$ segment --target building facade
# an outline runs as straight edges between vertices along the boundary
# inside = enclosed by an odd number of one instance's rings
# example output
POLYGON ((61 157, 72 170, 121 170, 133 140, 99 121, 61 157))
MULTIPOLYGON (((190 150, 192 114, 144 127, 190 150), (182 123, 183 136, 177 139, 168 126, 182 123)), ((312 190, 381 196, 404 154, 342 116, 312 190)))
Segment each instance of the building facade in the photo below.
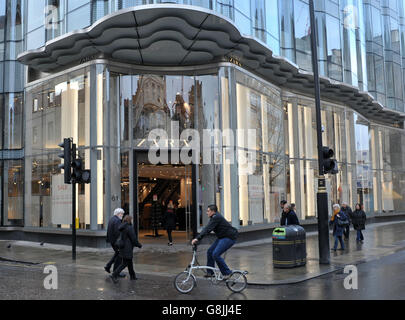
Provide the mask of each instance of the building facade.
MULTIPOLYGON (((58 145, 65 137, 72 137, 87 168, 91 169, 92 183, 78 187, 77 195, 77 227, 85 233, 103 232, 114 209, 121 206, 137 217, 141 229, 148 229, 145 217, 150 210, 151 194, 159 194, 159 203, 176 197, 178 209, 184 217, 183 229, 186 233, 197 232, 206 222, 205 207, 215 202, 233 226, 243 229, 269 228, 280 220, 279 202, 284 199, 295 204, 301 221, 316 219, 316 202, 318 165, 308 0, 196 0, 173 1, 103 0, 5 0, 0 5, 0 102, 2 119, 1 160, 1 226, 17 228, 22 231, 51 233, 70 229, 70 188, 63 184, 58 145), (191 128, 202 137, 209 130, 211 146, 199 145, 200 157, 191 163, 180 159, 178 149, 187 149, 191 128), (167 166, 152 165, 145 155, 157 144, 156 140, 167 144, 169 162, 167 166), (238 130, 255 130, 254 144, 248 137, 237 135, 238 130), (254 167, 246 171, 241 157, 254 160, 254 167), (151 138, 154 129, 161 129, 168 136, 151 138)), ((335 151, 340 173, 327 176, 328 204, 347 202, 353 207, 359 201, 370 216, 405 213, 405 76, 405 0, 316 0, 315 7, 322 103, 323 142, 335 151)))

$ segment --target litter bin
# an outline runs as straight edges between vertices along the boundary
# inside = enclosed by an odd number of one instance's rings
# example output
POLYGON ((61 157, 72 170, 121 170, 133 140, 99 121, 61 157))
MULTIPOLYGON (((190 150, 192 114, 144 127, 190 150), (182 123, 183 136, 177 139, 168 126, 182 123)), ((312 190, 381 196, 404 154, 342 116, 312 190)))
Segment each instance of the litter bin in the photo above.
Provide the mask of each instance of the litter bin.
POLYGON ((273 264, 275 268, 292 268, 306 265, 306 235, 305 230, 301 226, 295 225, 291 225, 284 227, 276 228, 273 232, 272 240, 273 244, 273 264))

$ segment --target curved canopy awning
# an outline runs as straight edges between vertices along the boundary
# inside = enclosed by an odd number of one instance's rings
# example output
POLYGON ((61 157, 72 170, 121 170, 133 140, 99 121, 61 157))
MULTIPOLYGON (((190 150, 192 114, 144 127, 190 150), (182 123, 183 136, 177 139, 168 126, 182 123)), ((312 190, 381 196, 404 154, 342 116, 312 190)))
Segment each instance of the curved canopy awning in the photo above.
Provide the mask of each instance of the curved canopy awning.
MULTIPOLYGON (((156 4, 129 8, 118 11, 99 20, 90 27, 69 33, 50 41, 43 47, 20 54, 17 59, 22 63, 43 72, 54 72, 78 63, 84 59, 104 58, 138 65, 153 66, 182 66, 199 65, 234 59, 245 68, 258 74, 267 80, 277 85, 313 96, 313 73, 303 71, 296 65, 282 57, 274 55, 266 45, 253 37, 243 35, 236 25, 229 19, 213 11, 193 6, 166 4, 156 4)), ((346 104, 367 118, 380 123, 402 127, 405 119, 405 114, 385 108, 369 94, 349 85, 321 77, 321 94, 323 99, 346 104)))

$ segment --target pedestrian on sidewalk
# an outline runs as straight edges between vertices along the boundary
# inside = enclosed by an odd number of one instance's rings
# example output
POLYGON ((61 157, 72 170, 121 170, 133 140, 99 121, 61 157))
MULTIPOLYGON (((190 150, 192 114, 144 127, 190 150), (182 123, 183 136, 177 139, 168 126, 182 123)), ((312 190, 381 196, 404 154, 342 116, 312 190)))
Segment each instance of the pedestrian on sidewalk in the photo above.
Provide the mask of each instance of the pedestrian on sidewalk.
POLYGON ((110 277, 111 277, 114 283, 117 283, 119 274, 127 267, 130 275, 130 280, 137 280, 136 275, 133 266, 133 249, 135 246, 142 249, 142 245, 138 241, 135 235, 134 229, 132 225, 132 217, 128 215, 124 217, 123 223, 119 226, 120 235, 117 241, 117 245, 119 248, 119 256, 122 260, 120 265, 113 273, 110 277))
POLYGON ((357 231, 357 236, 356 241, 359 242, 363 242, 364 241, 364 237, 362 231, 363 230, 365 230, 366 219, 366 215, 364 211, 362 209, 362 205, 359 203, 357 203, 354 211, 352 217, 352 221, 354 229, 357 231))
POLYGON ((288 202, 285 200, 281 200, 280 203, 281 215, 283 213, 284 207, 284 205, 288 202))
POLYGON ((342 204, 341 211, 345 213, 346 217, 349 219, 349 223, 344 229, 344 234, 345 240, 349 240, 350 232, 350 225, 352 218, 352 211, 351 207, 346 203, 348 202, 343 202, 342 204))
POLYGON ((164 223, 168 236, 168 245, 171 246, 173 245, 172 232, 172 231, 176 229, 176 221, 177 219, 173 202, 171 199, 168 204, 167 209, 164 215, 164 223))
POLYGON ((330 222, 333 227, 333 235, 335 239, 334 248, 331 250, 335 251, 337 250, 338 242, 340 242, 341 248, 338 250, 345 250, 345 244, 344 246, 343 236, 345 225, 345 223, 348 223, 348 219, 346 215, 343 211, 341 211, 340 205, 336 204, 334 205, 333 206, 333 215, 330 222))
POLYGON ((120 264, 119 257, 119 249, 115 244, 120 234, 119 230, 120 224, 121 226, 123 216, 125 212, 122 208, 118 208, 114 210, 114 215, 109 221, 107 231, 107 235, 106 242, 109 243, 114 251, 114 255, 106 265, 104 268, 106 272, 110 273, 111 266, 114 265, 113 270, 114 272, 120 264))
POLYGON ((295 212, 291 209, 291 205, 287 203, 286 203, 283 210, 282 215, 280 222, 281 226, 294 225, 300 225, 299 222, 298 218, 295 212))

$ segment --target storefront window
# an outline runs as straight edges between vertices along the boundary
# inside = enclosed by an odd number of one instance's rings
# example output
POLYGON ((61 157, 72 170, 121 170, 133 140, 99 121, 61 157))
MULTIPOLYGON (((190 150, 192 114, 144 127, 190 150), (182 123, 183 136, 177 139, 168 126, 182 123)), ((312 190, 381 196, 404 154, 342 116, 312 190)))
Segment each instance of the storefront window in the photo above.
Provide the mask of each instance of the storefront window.
POLYGON ((405 201, 405 184, 404 179, 405 175, 404 166, 405 156, 404 152, 405 138, 405 134, 399 130, 385 128, 381 128, 380 130, 382 153, 382 166, 383 170, 381 171, 382 179, 382 200, 383 212, 403 212, 405 209, 404 205, 405 201))
POLYGON ((24 172, 23 161, 19 160, 11 160, 9 161, 3 161, 3 185, 2 189, 3 191, 2 195, 3 199, 2 203, 4 208, 3 225, 8 226, 24 226, 24 172))
POLYGON ((357 201, 363 205, 366 212, 374 212, 373 187, 373 174, 371 164, 370 139, 368 122, 356 114, 354 114, 355 132, 356 163, 356 175, 357 179, 356 183, 357 189, 357 201))
POLYGON ((21 149, 23 146, 22 136, 23 132, 23 93, 11 93, 4 95, 4 123, 5 129, 3 133, 4 135, 4 149, 21 149))
MULTIPOLYGON (((211 132, 211 145, 207 146, 203 144, 204 138, 204 130, 215 130, 221 127, 220 116, 219 91, 218 87, 219 81, 217 75, 205 75, 193 77, 185 76, 173 76, 146 74, 125 75, 114 68, 110 68, 109 88, 110 86, 109 103, 110 107, 105 109, 104 119, 109 133, 104 135, 106 167, 112 174, 108 175, 111 183, 106 183, 106 195, 111 193, 111 197, 106 196, 107 204, 111 202, 111 211, 116 204, 108 198, 119 200, 128 212, 135 212, 133 196, 136 179, 133 158, 133 151, 137 150, 141 153, 158 143, 161 148, 184 148, 190 143, 181 135, 188 129, 198 129, 200 140, 200 162, 197 169, 197 186, 196 193, 197 207, 197 224, 201 226, 207 222, 205 211, 208 205, 217 203, 221 210, 221 199, 222 185, 227 183, 221 180, 221 153, 218 147, 223 145, 218 141, 219 136, 211 132), (155 141, 152 137, 156 129, 165 133, 166 137, 155 141), (206 163, 207 158, 210 162, 206 163)), ((138 179, 139 211, 141 221, 141 215, 147 215, 148 202, 151 197, 145 194, 146 190, 152 191, 157 185, 150 184, 138 179)), ((178 203, 180 211, 192 203, 191 189, 185 194, 183 189, 180 193, 182 197, 173 202, 178 203)), ((182 170, 170 166, 183 165, 181 158, 176 158, 172 152, 167 159, 169 166, 166 170, 182 170)), ((138 175, 141 169, 145 179, 148 170, 154 169, 150 164, 142 164, 149 161, 141 155, 143 160, 138 164, 138 175)), ((231 210, 223 210, 225 217, 231 222, 231 210)), ((187 167, 187 175, 191 178, 191 169, 187 167)), ((187 179, 187 187, 191 187, 191 180, 187 179)), ((229 180, 224 177, 224 181, 229 180)))
MULTIPOLYGON (((197 92, 196 99, 198 114, 196 115, 197 127, 201 137, 203 137, 203 130, 211 130, 220 129, 220 116, 219 103, 218 76, 214 75, 196 77, 196 86, 197 92)), ((199 202, 197 216, 198 225, 206 225, 207 217, 205 213, 207 206, 216 203, 215 194, 219 190, 218 182, 215 177, 219 174, 220 168, 217 164, 220 157, 220 150, 216 147, 218 143, 213 135, 211 148, 207 149, 205 145, 201 145, 201 154, 204 155, 208 152, 211 153, 211 163, 204 163, 199 166, 198 198, 199 202)), ((231 221, 231 212, 222 212, 228 220, 231 221)))
POLYGON ((247 159, 249 164, 247 173, 245 164, 239 163, 239 203, 240 217, 243 225, 270 223, 275 221, 278 217, 278 204, 285 192, 285 175, 284 126, 283 122, 284 116, 278 91, 267 85, 247 75, 237 71, 236 76, 237 116, 237 129, 245 131, 238 138, 238 151, 244 155, 242 159, 247 159), (249 134, 248 130, 253 130, 254 134, 253 139, 249 134))
MULTIPOLYGON (((90 169, 90 129, 91 123, 98 117, 90 117, 90 74, 87 68, 56 78, 28 89, 26 96, 26 133, 25 160, 26 174, 25 203, 27 214, 26 226, 62 228, 70 228, 71 220, 71 202, 72 196, 71 185, 64 184, 63 177, 63 171, 57 167, 62 162, 58 155, 61 149, 57 146, 66 138, 72 137, 78 149, 78 156, 83 159, 85 168, 90 169)), ((90 228, 90 185, 77 185, 76 197, 77 221, 79 228, 84 229, 90 228)), ((92 177, 97 174, 96 170, 92 170, 92 177)), ((103 216, 97 221, 102 224, 103 216)))

